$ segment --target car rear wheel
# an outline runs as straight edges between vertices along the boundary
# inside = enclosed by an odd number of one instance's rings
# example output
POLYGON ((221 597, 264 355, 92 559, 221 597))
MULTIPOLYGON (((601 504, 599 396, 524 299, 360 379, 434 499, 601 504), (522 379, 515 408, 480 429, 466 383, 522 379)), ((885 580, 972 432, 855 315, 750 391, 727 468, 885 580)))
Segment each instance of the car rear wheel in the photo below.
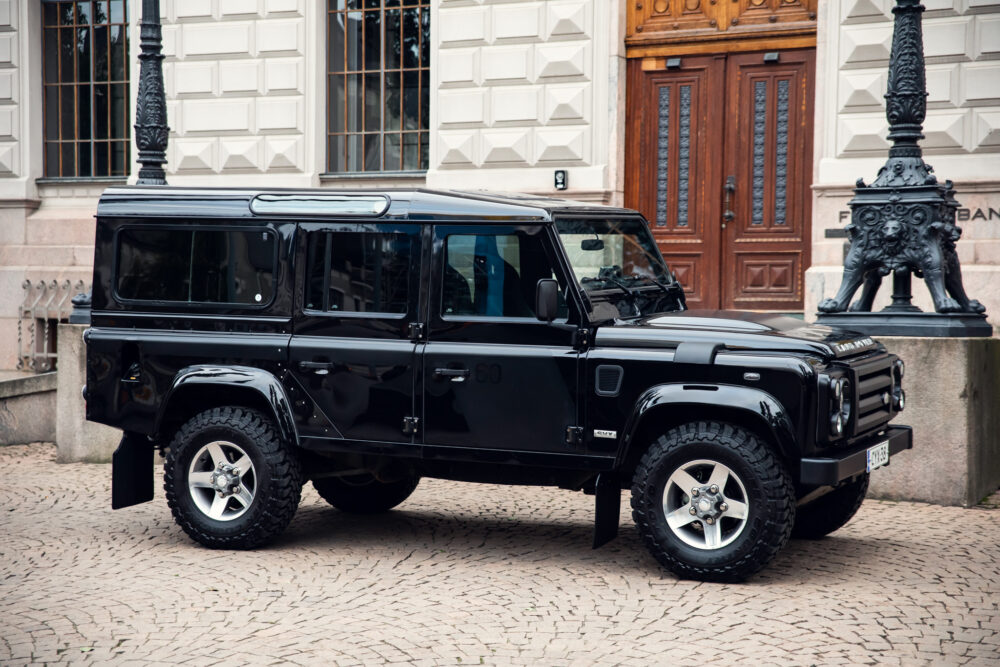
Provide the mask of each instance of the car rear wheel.
POLYGON ((865 473, 809 503, 798 508, 792 535, 797 538, 816 539, 821 538, 843 527, 858 511, 866 495, 869 484, 869 474, 865 473))
POLYGON ((221 407, 200 413, 184 424, 171 442, 165 466, 164 490, 175 520, 190 537, 203 545, 214 548, 252 548, 273 540, 288 526, 299 504, 302 483, 299 463, 289 445, 282 440, 270 420, 257 411, 239 407, 221 407))
POLYGON ((357 514, 373 514, 385 512, 395 507, 407 499, 416 488, 419 482, 419 477, 409 476, 399 480, 388 482, 381 482, 371 474, 366 473, 342 477, 326 477, 313 480, 313 485, 322 498, 335 508, 345 512, 357 514))
POLYGON ((737 426, 716 422, 698 422, 677 427, 656 440, 641 459, 633 477, 632 494, 633 517, 643 541, 660 563, 681 577, 711 581, 740 582, 763 568, 787 542, 795 517, 794 489, 790 476, 781 459, 757 435, 737 426))

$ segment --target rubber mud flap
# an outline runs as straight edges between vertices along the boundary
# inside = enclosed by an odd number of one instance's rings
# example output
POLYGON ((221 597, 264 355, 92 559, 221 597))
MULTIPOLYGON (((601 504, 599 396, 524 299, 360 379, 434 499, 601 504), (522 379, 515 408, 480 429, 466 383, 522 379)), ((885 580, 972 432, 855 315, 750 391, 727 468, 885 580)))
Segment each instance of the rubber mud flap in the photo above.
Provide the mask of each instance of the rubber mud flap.
POLYGON ((618 535, 621 495, 621 486, 618 477, 612 473, 600 473, 595 485, 595 516, 593 548, 596 549, 613 540, 618 535))
POLYGON ((153 454, 153 445, 143 436, 126 432, 113 455, 112 488, 112 509, 119 509, 151 501, 154 495, 153 454))

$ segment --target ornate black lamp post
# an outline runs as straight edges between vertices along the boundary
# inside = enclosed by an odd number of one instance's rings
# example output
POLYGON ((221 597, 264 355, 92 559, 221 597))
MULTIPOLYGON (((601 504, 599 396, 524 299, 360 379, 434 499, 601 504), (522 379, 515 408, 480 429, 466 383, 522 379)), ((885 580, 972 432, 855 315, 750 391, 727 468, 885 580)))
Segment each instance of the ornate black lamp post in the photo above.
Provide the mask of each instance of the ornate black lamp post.
POLYGON ((890 125, 889 139, 893 142, 887 161, 869 187, 859 178, 850 206, 853 218, 847 228, 851 245, 845 261, 843 281, 836 296, 820 302, 818 322, 851 328, 878 335, 951 336, 992 336, 992 328, 986 321, 983 305, 965 295, 955 244, 962 232, 955 224, 957 203, 951 181, 940 184, 923 158, 919 143, 926 112, 926 85, 921 26, 923 7, 919 0, 897 0, 886 99, 886 115, 890 125), (925 278, 937 312, 925 313, 911 303, 911 275, 925 278), (876 314, 870 311, 883 276, 893 273, 892 304, 876 314), (858 301, 848 307, 853 294, 863 283, 864 287, 858 301))
POLYGON ((143 0, 140 27, 140 68, 135 129, 135 139, 139 150, 138 161, 141 166, 136 183, 143 185, 166 185, 165 173, 162 165, 166 163, 165 151, 167 146, 169 129, 167 125, 165 96, 162 69, 162 33, 160 21, 160 0, 143 0))
MULTIPOLYGON (((137 185, 167 185, 163 166, 166 162, 165 152, 168 141, 169 128, 167 124, 166 105, 162 68, 162 31, 160 21, 160 0, 143 0, 140 27, 140 67, 135 129, 135 140, 139 149, 138 161, 141 166, 138 174, 137 185)), ((91 292, 76 295, 72 300, 74 307, 70 319, 71 323, 90 324, 91 292)))

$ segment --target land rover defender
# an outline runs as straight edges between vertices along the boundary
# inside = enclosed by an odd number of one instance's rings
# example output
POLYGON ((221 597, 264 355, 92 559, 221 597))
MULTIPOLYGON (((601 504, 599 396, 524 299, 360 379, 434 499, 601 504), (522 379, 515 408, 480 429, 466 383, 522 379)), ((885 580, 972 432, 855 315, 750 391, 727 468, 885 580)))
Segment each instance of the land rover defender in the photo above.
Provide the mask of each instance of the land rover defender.
POLYGON ((889 423, 904 408, 903 362, 869 337, 767 313, 686 310, 683 290, 667 266, 643 217, 631 210, 528 196, 418 190, 362 192, 124 187, 106 190, 98 206, 91 326, 87 331, 87 418, 124 430, 113 464, 112 506, 119 508, 153 499, 153 450, 166 454, 164 488, 174 518, 190 537, 211 548, 252 548, 275 539, 291 521, 308 480, 328 503, 345 512, 377 514, 405 502, 422 477, 506 484, 550 485, 595 495, 594 548, 617 535, 622 489, 631 490, 632 515, 642 540, 659 562, 683 578, 741 581, 766 565, 793 534, 814 539, 835 531, 853 516, 864 498, 871 472, 911 445, 911 429, 889 423))

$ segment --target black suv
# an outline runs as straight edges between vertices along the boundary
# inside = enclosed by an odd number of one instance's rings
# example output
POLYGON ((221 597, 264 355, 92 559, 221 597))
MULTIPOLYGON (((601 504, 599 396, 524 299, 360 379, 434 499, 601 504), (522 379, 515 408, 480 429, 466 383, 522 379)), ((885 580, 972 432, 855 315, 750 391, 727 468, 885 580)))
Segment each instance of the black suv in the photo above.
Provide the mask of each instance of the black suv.
POLYGON ((595 494, 595 548, 617 534, 622 489, 631 489, 632 514, 642 539, 660 563, 683 577, 730 581, 746 578, 769 562, 792 534, 819 538, 848 522, 863 500, 871 471, 911 444, 911 430, 888 423, 903 407, 903 363, 870 338, 771 314, 686 310, 683 291, 668 269, 643 218, 634 211, 537 197, 416 190, 365 192, 143 188, 108 189, 98 207, 92 321, 87 333, 87 418, 125 431, 113 467, 113 508, 152 499, 151 452, 166 451, 164 490, 175 519, 192 538, 209 547, 251 548, 273 539, 290 523, 308 479, 323 498, 342 511, 375 514, 404 502, 423 476, 474 482, 547 485, 595 494))

